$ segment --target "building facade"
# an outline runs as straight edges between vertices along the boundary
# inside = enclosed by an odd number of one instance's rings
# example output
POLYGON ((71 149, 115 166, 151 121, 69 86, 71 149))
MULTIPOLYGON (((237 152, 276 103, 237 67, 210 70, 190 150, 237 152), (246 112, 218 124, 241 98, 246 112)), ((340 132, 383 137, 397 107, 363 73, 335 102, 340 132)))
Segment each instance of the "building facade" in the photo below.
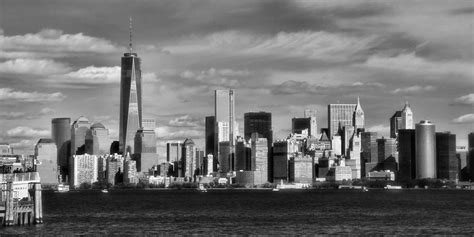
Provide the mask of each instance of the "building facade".
POLYGON ((82 155, 73 155, 73 166, 70 182, 72 187, 79 187, 82 183, 86 183, 91 184, 98 181, 98 157, 95 155, 84 154, 82 155))
POLYGON ((339 127, 343 127, 344 126, 349 125, 353 126, 354 122, 354 112, 357 105, 355 104, 329 104, 328 107, 328 124, 329 132, 328 136, 332 141, 332 137, 337 134, 338 130, 339 127))
POLYGON ((85 152, 92 155, 97 155, 99 156, 104 155, 109 153, 110 149, 111 142, 109 136, 109 130, 105 128, 105 126, 101 123, 94 123, 87 132, 86 135, 85 142, 86 150, 85 152))
POLYGON ((41 138, 37 143, 35 147, 35 158, 37 161, 36 171, 40 174, 42 184, 58 184, 59 180, 59 173, 57 161, 57 148, 55 142, 51 139, 47 139, 41 138))
POLYGON ((69 158, 71 147, 71 122, 70 118, 53 118, 52 121, 52 138, 56 145, 57 149, 57 163, 59 167, 59 171, 61 176, 61 181, 65 179, 68 173, 69 167, 69 158))
POLYGON ((456 156, 456 135, 449 132, 445 132, 441 133, 436 133, 436 156, 437 178, 440 179, 455 180, 459 178, 458 173, 458 160, 456 156))
POLYGON ((398 129, 398 136, 399 162, 399 167, 398 180, 404 182, 415 179, 416 177, 416 150, 415 129, 398 129))
POLYGON ((436 169, 436 146, 435 125, 428 120, 423 120, 416 124, 415 131, 416 153, 416 179, 433 178, 437 178, 436 169))

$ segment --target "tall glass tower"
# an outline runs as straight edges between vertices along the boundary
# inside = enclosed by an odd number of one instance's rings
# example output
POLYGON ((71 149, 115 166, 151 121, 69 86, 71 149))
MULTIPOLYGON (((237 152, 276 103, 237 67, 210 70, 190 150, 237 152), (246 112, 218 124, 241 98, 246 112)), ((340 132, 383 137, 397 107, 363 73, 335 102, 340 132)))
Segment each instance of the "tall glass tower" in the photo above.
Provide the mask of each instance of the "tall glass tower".
POLYGON ((142 126, 142 96, 141 73, 140 59, 135 52, 134 54, 132 48, 131 19, 130 22, 130 35, 129 52, 124 54, 121 60, 121 72, 120 95, 119 142, 120 151, 125 154, 129 151, 132 155, 134 151, 134 138, 136 133, 142 126))

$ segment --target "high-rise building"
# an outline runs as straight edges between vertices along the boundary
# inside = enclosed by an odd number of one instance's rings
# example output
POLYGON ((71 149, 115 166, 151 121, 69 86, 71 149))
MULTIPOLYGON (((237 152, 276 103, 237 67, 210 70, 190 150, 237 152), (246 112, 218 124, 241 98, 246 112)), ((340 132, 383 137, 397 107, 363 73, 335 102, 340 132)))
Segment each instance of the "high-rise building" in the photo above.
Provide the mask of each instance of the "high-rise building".
POLYGON ((193 174, 197 175, 201 175, 205 174, 202 172, 206 169, 205 164, 205 154, 203 150, 199 148, 196 148, 195 151, 195 171, 197 171, 197 174, 196 172, 193 174))
POLYGON ((413 113, 408 102, 406 102, 404 108, 402 109, 401 116, 401 126, 398 128, 401 129, 414 129, 414 122, 413 113))
POLYGON ((57 149, 56 145, 52 139, 48 139, 42 138, 37 143, 35 147, 35 158, 37 161, 36 171, 40 174, 42 184, 57 184, 59 181, 59 172, 57 162, 57 149))
POLYGON ((398 130, 400 129, 402 120, 402 116, 401 118, 402 111, 396 111, 392 117, 390 119, 390 138, 397 138, 398 130))
POLYGON ((361 106, 359 96, 357 99, 357 104, 354 110, 353 115, 353 122, 354 130, 357 131, 365 128, 365 114, 361 106))
MULTIPOLYGON (((262 173, 262 177, 268 177, 267 170, 268 172, 268 146, 267 139, 265 138, 259 138, 258 133, 254 133, 252 134, 251 143, 251 170, 254 171, 261 171, 262 173)), ((267 180, 264 181, 268 181, 268 178, 267 180)))
POLYGON ((309 109, 305 109, 304 113, 304 117, 307 118, 309 118, 310 122, 310 126, 308 131, 308 135, 314 137, 319 137, 317 124, 316 115, 316 110, 309 109))
POLYGON ((416 150, 415 133, 415 129, 398 129, 398 137, 399 163, 399 168, 398 181, 408 181, 416 178, 416 150))
POLYGON ((354 112, 357 105, 355 104, 329 104, 328 107, 328 126, 329 132, 328 136, 332 141, 332 137, 338 133, 338 131, 339 127, 342 127, 348 125, 354 126, 354 112))
POLYGON ((347 125, 343 127, 342 138, 341 150, 342 154, 343 155, 347 157, 349 156, 350 146, 350 140, 353 136, 355 133, 355 127, 351 125, 347 125))
POLYGON ((302 134, 305 133, 309 136, 310 136, 311 120, 311 118, 292 118, 292 133, 302 134))
POLYGON ((182 154, 182 143, 180 142, 169 142, 171 143, 167 143, 167 162, 172 163, 174 172, 172 175, 176 177, 182 177, 182 160, 181 162, 182 154))
POLYGON ((211 154, 213 154, 214 156, 215 148, 214 150, 215 144, 215 120, 215 116, 206 116, 205 121, 205 151, 206 155, 211 154))
POLYGON ((235 153, 236 161, 236 170, 239 171, 241 170, 246 171, 250 171, 251 169, 251 145, 244 138, 240 137, 237 138, 236 147, 236 155, 235 153))
POLYGON ((474 179, 474 132, 472 132, 468 134, 468 153, 467 166, 469 174, 469 176, 472 182, 474 179))
POLYGON ((76 121, 74 121, 71 127, 71 154, 74 155, 80 155, 85 153, 85 142, 86 136, 89 131, 91 124, 89 120, 85 117, 84 116, 80 116, 76 121))
POLYGON ((314 176, 314 162, 312 157, 308 155, 303 155, 303 153, 298 153, 294 155, 296 156, 291 157, 288 163, 289 170, 288 179, 289 182, 311 184, 313 180, 314 176))
POLYGON ((82 154, 84 155, 73 155, 72 158, 73 167, 71 171, 72 171, 70 181, 71 186, 78 187, 83 183, 91 184, 98 181, 98 159, 96 155, 82 154))
POLYGON ((127 157, 126 157, 124 162, 123 179, 124 183, 129 184, 137 184, 138 182, 138 178, 136 165, 136 161, 131 159, 129 155, 129 153, 127 153, 127 157))
POLYGON ((182 148, 182 152, 183 172, 183 177, 186 177, 191 178, 194 176, 194 172, 196 168, 195 159, 196 161, 196 151, 195 144, 193 140, 189 138, 187 138, 183 143, 182 148))
POLYGON ((250 140, 253 133, 258 133, 260 138, 267 138, 267 150, 268 154, 267 163, 267 170, 264 174, 268 174, 267 180, 271 182, 273 178, 273 173, 272 175, 273 170, 272 151, 273 133, 272 126, 272 117, 271 113, 265 112, 250 112, 244 114, 244 136, 246 141, 250 140))
POLYGON ((0 155, 11 155, 13 154, 13 150, 11 146, 7 143, 0 143, 0 155))
MULTIPOLYGON (((396 139, 390 138, 386 138, 382 137, 381 139, 377 139, 378 160, 379 164, 383 162, 387 159, 392 157, 398 160, 397 147, 396 139)), ((390 170, 395 172, 397 170, 390 170)))
POLYGON ((435 129, 435 125, 428 120, 423 120, 416 124, 415 130, 416 152, 416 179, 433 178, 437 178, 436 173, 436 146, 435 129))
POLYGON ((105 126, 101 123, 94 123, 87 132, 86 134, 85 143, 85 152, 92 155, 97 155, 99 156, 104 155, 109 153, 111 143, 109 137, 109 130, 105 128, 105 126))
POLYGON ((120 106, 119 129, 119 139, 120 151, 125 155, 127 151, 133 154, 134 150, 133 151, 135 133, 142 127, 142 92, 141 69, 141 61, 137 54, 138 53, 133 53, 131 40, 130 38, 129 50, 121 59, 121 71, 120 94, 120 106))
POLYGON ((164 160, 159 161, 157 152, 156 145, 156 135, 154 130, 139 129, 136 133, 135 138, 134 144, 135 152, 134 157, 136 161, 136 168, 138 172, 148 172, 153 166, 164 162, 164 160))
POLYGON ((113 185, 124 182, 123 181, 124 162, 124 158, 123 156, 118 154, 113 154, 115 155, 110 155, 107 157, 106 164, 106 176, 107 182, 113 185))
POLYGON ((377 133, 375 132, 364 132, 362 133, 361 134, 361 157, 363 161, 367 163, 376 162, 378 161, 378 152, 377 137, 377 133))
POLYGON ((57 162, 59 169, 61 181, 65 179, 69 169, 69 158, 71 147, 71 123, 70 118, 53 118, 52 121, 52 138, 56 145, 57 149, 57 162))
POLYGON ((449 132, 442 133, 436 133, 436 155, 437 179, 443 179, 454 180, 458 179, 458 161, 456 155, 456 135, 449 132))
POLYGON ((220 159, 221 155, 219 154, 221 151, 219 144, 226 141, 228 142, 228 151, 224 152, 228 153, 230 157, 234 155, 235 132, 235 111, 234 90, 215 90, 215 127, 216 125, 215 134, 215 147, 214 147, 217 152, 214 152, 220 159))

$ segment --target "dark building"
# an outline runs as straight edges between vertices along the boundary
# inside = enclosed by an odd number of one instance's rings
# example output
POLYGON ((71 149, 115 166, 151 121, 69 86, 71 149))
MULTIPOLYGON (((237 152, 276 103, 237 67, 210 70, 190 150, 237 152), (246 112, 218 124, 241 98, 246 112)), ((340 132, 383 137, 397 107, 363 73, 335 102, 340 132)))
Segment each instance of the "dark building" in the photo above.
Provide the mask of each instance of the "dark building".
POLYGON ((136 166, 138 172, 146 172, 150 169, 155 165, 159 164, 158 158, 158 154, 156 152, 156 136, 154 130, 149 130, 141 129, 136 132, 134 143, 135 152, 134 156, 136 161, 137 161, 136 166))
POLYGON ((436 159, 436 142, 435 125, 428 120, 423 120, 416 124, 415 129, 416 155, 416 174, 417 179, 432 178, 437 178, 436 159))
POLYGON ((375 132, 362 132, 361 135, 361 157, 362 161, 366 163, 377 162, 378 160, 378 152, 377 147, 378 149, 377 142, 377 133, 375 132))
POLYGON ((301 134, 302 132, 302 131, 306 129, 308 133, 308 136, 314 135, 315 134, 310 134, 311 128, 311 118, 292 118, 292 133, 296 133, 301 134))
POLYGON ((272 144, 273 140, 272 121, 272 117, 271 113, 265 112, 249 112, 244 114, 244 137, 247 142, 250 139, 253 133, 258 133, 260 138, 266 138, 268 146, 268 161, 267 171, 268 179, 271 183, 273 179, 273 165, 272 144))
MULTIPOLYGON (((385 159, 393 157, 394 158, 396 157, 397 149, 396 140, 391 138, 384 138, 382 137, 381 139, 377 139, 378 160, 379 164, 385 161, 385 159)), ((396 170, 392 170, 390 171, 394 171, 396 170)))
POLYGON ((398 138, 399 160, 399 166, 398 181, 408 181, 416 178, 416 162, 415 155, 416 157, 415 129, 399 129, 398 132, 398 138))
POLYGON ((239 171, 241 170, 246 171, 251 171, 251 154, 252 156, 250 144, 245 141, 242 137, 238 137, 236 144, 236 170, 239 171))
MULTIPOLYGON (((207 116, 205 119, 205 155, 212 154, 216 159, 215 150, 215 116, 207 116)), ((215 161, 214 164, 207 164, 209 165, 213 165, 213 170, 217 172, 217 165, 215 161)))
POLYGON ((126 152, 134 153, 134 140, 136 132, 142 127, 142 93, 141 70, 141 61, 137 54, 132 52, 132 42, 130 42, 129 52, 124 54, 121 60, 121 71, 120 94, 120 104, 119 127, 119 139, 120 151, 126 154, 126 152))
POLYGON ((437 179, 443 179, 454 180, 458 179, 458 161, 456 155, 456 135, 449 132, 440 133, 436 133, 436 155, 437 179))
POLYGON ((468 134, 468 171, 470 178, 471 182, 472 181, 474 180, 474 132, 472 132, 468 134))
POLYGON ((398 130, 400 129, 402 118, 402 111, 396 111, 394 115, 390 118, 390 137, 393 138, 397 138, 398 130))
POLYGON ((70 154, 71 136, 71 123, 70 118, 53 118, 52 121, 52 139, 55 143, 57 148, 57 165, 59 166, 59 170, 62 181, 63 181, 68 173, 68 166, 69 168, 68 158, 70 154))

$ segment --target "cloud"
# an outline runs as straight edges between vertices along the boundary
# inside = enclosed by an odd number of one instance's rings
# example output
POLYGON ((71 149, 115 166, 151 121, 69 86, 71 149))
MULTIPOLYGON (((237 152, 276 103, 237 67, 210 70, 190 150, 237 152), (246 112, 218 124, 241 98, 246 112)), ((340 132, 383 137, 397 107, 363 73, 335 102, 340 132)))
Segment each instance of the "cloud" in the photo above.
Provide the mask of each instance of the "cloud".
MULTIPOLYGON (((96 85, 105 84, 116 84, 120 83, 121 73, 121 67, 117 66, 111 67, 103 67, 90 66, 83 68, 60 75, 53 76, 46 79, 47 82, 62 85, 78 85, 87 87, 96 85)), ((159 81, 155 73, 148 72, 142 74, 142 82, 146 83, 150 82, 151 83, 159 81)))
POLYGON ((184 115, 173 119, 169 121, 168 125, 172 127, 203 127, 204 125, 203 119, 201 118, 196 118, 189 115, 184 115))
POLYGON ((18 149, 23 150, 32 150, 36 144, 38 139, 29 140, 27 139, 23 139, 21 140, 16 142, 10 143, 10 146, 16 150, 18 149))
POLYGON ((474 123, 474 113, 469 113, 471 114, 466 114, 452 120, 453 123, 462 124, 469 124, 474 123))
POLYGON ((233 30, 213 33, 208 35, 203 38, 194 38, 164 48, 174 54, 191 54, 200 52, 217 53, 224 53, 229 55, 258 56, 266 56, 283 58, 300 57, 312 59, 319 59, 323 58, 328 61, 346 61, 348 57, 368 48, 377 41, 377 36, 358 37, 346 34, 338 33, 332 33, 321 31, 280 32, 274 35, 263 35, 253 34, 246 32, 233 30))
POLYGON ((42 109, 39 112, 35 113, 15 112, 0 112, 0 119, 9 120, 18 120, 22 119, 33 120, 38 118, 42 116, 54 114, 56 112, 54 109, 48 108, 47 107, 42 109))
POLYGON ((55 110, 51 108, 45 107, 47 108, 44 108, 39 111, 39 115, 48 115, 56 113, 56 110, 55 110))
POLYGON ((185 129, 181 127, 181 128, 174 127, 168 126, 160 126, 155 128, 155 132, 158 140, 183 140, 186 138, 199 139, 203 137, 204 133, 203 129, 195 129, 189 128, 189 127, 185 129))
POLYGON ((433 91, 436 89, 435 87, 430 85, 424 86, 414 85, 416 86, 412 86, 403 88, 398 88, 390 92, 393 94, 416 94, 426 92, 433 91))
POLYGON ((473 106, 474 104, 474 93, 473 93, 466 95, 458 97, 459 98, 454 99, 453 103, 450 104, 453 105, 468 105, 473 106))
POLYGON ((426 74, 441 74, 445 75, 454 74, 463 75, 468 77, 472 79, 474 73, 474 69, 471 63, 462 61, 432 61, 418 56, 413 53, 407 53, 405 54, 400 54, 396 56, 390 57, 380 55, 376 55, 369 57, 365 64, 366 66, 374 68, 378 68, 395 71, 402 71, 411 73, 426 74))
POLYGON ((51 93, 47 93, 31 92, 15 91, 11 88, 0 88, 0 102, 4 101, 9 102, 49 102, 60 101, 65 100, 66 96, 59 92, 51 93))
POLYGON ((56 62, 52 60, 46 59, 16 59, 12 60, 5 61, 0 63, 0 73, 11 74, 16 74, 37 75, 44 76, 64 73, 69 71, 71 69, 67 65, 62 63, 56 62))
POLYGON ((314 84, 304 81, 298 81, 290 80, 282 83, 278 85, 272 86, 271 93, 275 95, 282 95, 305 94, 319 94, 324 95, 339 94, 360 92, 365 91, 371 89, 380 89, 386 87, 383 84, 375 82, 356 82, 347 85, 343 84, 333 85, 328 85, 314 84))
POLYGON ((372 126, 368 128, 367 127, 367 131, 373 132, 377 132, 378 137, 385 136, 383 137, 388 137, 390 133, 390 127, 384 124, 380 124, 372 126))
POLYGON ((0 34, 0 45, 2 45, 2 52, 0 57, 8 58, 25 57, 41 58, 54 57, 64 57, 72 54, 83 53, 111 53, 121 51, 118 47, 110 41, 105 39, 84 35, 83 33, 67 34, 60 30, 54 29, 44 29, 36 33, 30 33, 23 35, 19 35, 7 36, 3 34, 0 34))
POLYGON ((52 136, 49 130, 42 130, 36 129, 29 127, 24 126, 20 126, 9 130, 5 133, 10 137, 15 138, 33 138, 48 137, 52 136))
POLYGON ((198 83, 201 84, 214 86, 233 87, 238 87, 242 85, 237 78, 248 77, 251 73, 247 70, 241 70, 223 69, 219 69, 211 68, 207 70, 198 71, 194 71, 188 70, 181 72, 179 76, 184 79, 186 79, 188 84, 194 84, 198 83))
POLYGON ((26 113, 20 112, 0 112, 0 119, 7 120, 14 120, 21 119, 25 117, 26 117, 26 113))

